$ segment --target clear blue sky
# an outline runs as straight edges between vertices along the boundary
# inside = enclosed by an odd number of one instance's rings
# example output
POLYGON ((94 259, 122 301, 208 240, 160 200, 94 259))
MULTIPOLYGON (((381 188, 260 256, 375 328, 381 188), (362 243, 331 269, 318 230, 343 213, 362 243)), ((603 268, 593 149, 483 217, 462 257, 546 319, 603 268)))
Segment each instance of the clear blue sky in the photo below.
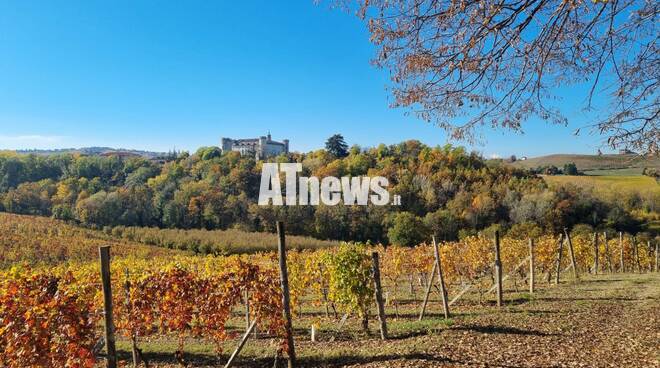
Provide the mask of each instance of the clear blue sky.
MULTIPOLYGON (((389 107, 388 71, 375 69, 369 62, 374 53, 364 24, 352 14, 328 9, 327 4, 315 5, 312 0, 276 1, 0 1, 0 149, 107 146, 165 151, 175 146, 179 149, 192 150, 205 145, 218 145, 221 135, 237 138, 263 135, 270 129, 274 139, 290 138, 293 150, 305 151, 321 147, 328 136, 338 132, 344 135, 348 143, 368 146, 416 138, 431 145, 448 143, 443 131, 389 107)), ((533 156, 551 153, 593 153, 603 138, 586 135, 576 138, 571 134, 574 129, 589 122, 576 103, 581 101, 568 90, 562 91, 571 127, 548 126, 538 121, 528 121, 526 135, 486 130, 486 145, 472 147, 487 156, 516 154, 533 156)))

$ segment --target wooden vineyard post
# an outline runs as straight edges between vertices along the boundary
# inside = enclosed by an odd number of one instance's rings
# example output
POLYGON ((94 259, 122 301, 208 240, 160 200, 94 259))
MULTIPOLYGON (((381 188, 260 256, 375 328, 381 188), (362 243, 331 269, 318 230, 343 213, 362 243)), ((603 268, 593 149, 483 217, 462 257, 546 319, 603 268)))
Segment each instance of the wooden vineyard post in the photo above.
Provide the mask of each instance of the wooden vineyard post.
POLYGON ((434 261, 432 268, 429 278, 428 277, 427 287, 425 292, 421 310, 420 315, 418 319, 420 321, 422 320, 425 314, 426 309, 428 301, 433 284, 433 279, 435 275, 437 265, 434 261))
MULTIPOLYGON (((125 270, 125 306, 129 314, 131 310, 130 293, 131 284, 129 278, 129 270, 127 267, 125 270)), ((137 368, 140 363, 140 357, 137 346, 137 336, 133 331, 131 334, 132 349, 132 353, 133 367, 137 368)))
POLYGON ((529 251, 530 255, 529 272, 529 290, 530 294, 534 294, 535 279, 535 275, 534 270, 535 266, 534 249, 534 240, 530 238, 529 241, 529 251))
POLYGON ((574 250, 570 234, 567 229, 568 228, 564 228, 564 232, 568 243, 569 253, 571 259, 571 263, 573 271, 573 275, 575 279, 579 279, 579 276, 575 257, 574 250))
POLYGON ((495 231, 495 236, 495 280, 497 288, 497 306, 500 307, 502 306, 503 291, 502 288, 502 267, 500 255, 500 244, 499 231, 495 231))
POLYGON ((594 254, 594 259, 593 272, 596 276, 598 274, 599 264, 599 252, 598 237, 598 233, 594 232, 593 236, 594 254))
MULTIPOLYGON (((325 314, 326 318, 329 318, 329 306, 328 293, 328 289, 324 286, 326 285, 322 285, 321 292, 324 304, 325 310, 325 314)), ((323 280, 323 267, 321 263, 317 264, 318 270, 318 274, 319 280, 323 280)), ((336 317, 336 311, 335 313, 335 319, 336 317)))
POLYGON ((239 344, 234 351, 230 357, 228 361, 224 367, 227 368, 231 367, 231 366, 236 358, 240 353, 241 351, 248 339, 250 334, 256 326, 257 321, 256 317, 248 327, 245 333, 239 343, 239 344))
POLYGON ((659 245, 657 241, 656 240, 655 247, 655 272, 659 272, 659 245))
POLYGON ((105 339, 107 352, 106 361, 106 368, 117 368, 117 357, 116 353, 113 317, 111 282, 110 271, 110 246, 103 246, 99 247, 102 287, 104 299, 104 311, 105 339))
POLYGON ((619 272, 623 273, 624 271, 625 273, 624 256, 624 249, 623 236, 622 232, 619 232, 619 236, 620 256, 620 265, 619 272))
POLYGON ((285 326, 288 349, 288 367, 291 368, 295 367, 295 352, 292 325, 292 320, 290 306, 290 296, 286 258, 285 231, 283 222, 279 221, 276 223, 278 238, 278 250, 280 274, 280 278, 283 297, 283 309, 285 320, 285 326))
POLYGON ((372 273, 374 282, 374 286, 375 300, 377 304, 378 310, 378 316, 380 323, 380 331, 382 340, 387 340, 387 332, 386 317, 384 308, 384 304, 382 296, 382 290, 380 277, 379 262, 379 254, 376 252, 372 252, 372 273))
POLYGON ((608 269, 609 273, 612 273, 613 272, 611 256, 609 249, 608 238, 606 230, 603 234, 604 236, 605 249, 605 253, 608 265, 608 269))
POLYGON ((250 318, 250 314, 249 297, 249 293, 247 289, 247 287, 244 291, 245 314, 246 328, 246 330, 249 329, 251 323, 250 318))
POLYGON ((450 314, 449 312, 448 299, 448 295, 444 279, 440 254, 439 249, 434 236, 432 238, 433 243, 437 269, 439 283, 440 283, 441 292, 442 296, 443 308, 445 319, 448 319, 450 314))
POLYGON ((555 284, 559 284, 561 269, 561 265, 563 249, 564 238, 564 234, 560 234, 557 260, 556 269, 556 273, 555 284))
POLYGON ((636 272, 636 261, 635 263, 637 250, 636 238, 633 236, 632 238, 631 236, 632 263, 631 272, 636 272))
MULTIPOLYGON (((250 314, 249 293, 248 289, 246 288, 244 292, 245 310, 246 330, 250 329, 251 325, 250 314)), ((258 334, 256 324, 253 328, 254 334, 254 339, 258 338, 258 334)))
POLYGON ((636 241, 634 242, 635 252, 635 257, 636 265, 638 273, 642 273, 642 270, 640 262, 639 249, 639 243, 638 245, 636 241))

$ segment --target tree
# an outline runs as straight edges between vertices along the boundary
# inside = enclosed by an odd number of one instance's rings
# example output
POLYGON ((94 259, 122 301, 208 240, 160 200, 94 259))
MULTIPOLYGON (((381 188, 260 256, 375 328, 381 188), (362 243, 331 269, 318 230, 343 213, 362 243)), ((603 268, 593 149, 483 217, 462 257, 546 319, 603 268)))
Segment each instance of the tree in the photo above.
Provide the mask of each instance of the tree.
POLYGON ((341 134, 335 134, 329 138, 326 142, 325 147, 327 151, 333 155, 338 158, 342 158, 348 156, 348 145, 345 143, 344 138, 341 134))
POLYGON ((37 182, 22 183, 15 189, 11 190, 4 196, 3 205, 6 211, 21 214, 44 215, 50 215, 51 205, 50 197, 55 193, 56 188, 51 179, 47 179, 37 182))
POLYGON ((85 224, 90 225, 109 225, 111 226, 119 224, 118 220, 121 216, 122 212, 122 205, 119 196, 116 192, 109 192, 101 191, 85 199, 78 202, 75 209, 75 213, 76 219, 85 224))
MULTIPOLYGON (((566 124, 567 120, 559 109, 554 95, 557 85, 587 83, 585 108, 592 108, 592 99, 609 96, 609 107, 603 107, 596 123, 588 128, 608 136, 607 143, 611 146, 658 153, 660 101, 657 89, 660 84, 660 64, 658 60, 658 20, 660 5, 654 0, 546 0, 456 1, 357 0, 357 13, 368 25, 377 53, 373 64, 389 70, 393 83, 394 107, 410 107, 420 118, 446 129, 453 138, 473 140, 478 126, 499 126, 521 132, 526 119, 536 116, 551 123, 566 124)), ((334 0, 339 4, 351 8, 352 0, 334 0)))
POLYGON ((618 231, 633 233, 640 231, 640 225, 639 221, 633 218, 629 213, 624 210, 621 206, 616 205, 608 212, 606 220, 606 226, 617 230, 618 231))
POLYGON ((392 244, 407 246, 415 246, 425 241, 428 241, 428 231, 422 219, 409 212, 403 212, 395 213, 392 219, 387 235, 389 240, 392 244))
POLYGON ((563 168, 563 171, 564 175, 572 175, 574 176, 579 174, 578 171, 578 170, 575 164, 575 163, 570 162, 572 163, 566 163, 563 168))
POLYGON ((425 224, 436 238, 439 240, 449 241, 458 239, 458 231, 460 230, 462 223, 461 219, 453 215, 450 211, 444 209, 440 209, 436 211, 427 213, 424 219, 425 224))
POLYGON ((202 160, 209 160, 218 157, 222 156, 222 152, 219 147, 213 146, 211 147, 200 147, 196 153, 202 160))

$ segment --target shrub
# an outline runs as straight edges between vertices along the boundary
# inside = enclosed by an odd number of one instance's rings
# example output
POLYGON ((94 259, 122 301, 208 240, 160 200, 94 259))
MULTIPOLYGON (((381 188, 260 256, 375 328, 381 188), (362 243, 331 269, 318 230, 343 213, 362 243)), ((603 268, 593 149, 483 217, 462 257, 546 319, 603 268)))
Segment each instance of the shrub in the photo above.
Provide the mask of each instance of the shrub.
POLYGON ((388 230, 388 238, 391 243, 406 246, 415 246, 429 239, 429 231, 421 218, 409 212, 399 212, 392 217, 391 224, 388 230))
POLYGON ((507 233, 507 235, 511 238, 520 240, 530 238, 538 238, 543 234, 543 230, 535 223, 531 222, 524 222, 526 223, 515 224, 511 227, 507 233))
POLYGON ((355 311, 363 318, 362 323, 365 330, 368 328, 368 312, 371 304, 373 293, 371 270, 371 259, 366 253, 365 247, 362 245, 343 243, 336 252, 325 254, 324 264, 328 265, 328 270, 330 275, 329 286, 329 298, 336 303, 342 309, 348 312, 355 311))

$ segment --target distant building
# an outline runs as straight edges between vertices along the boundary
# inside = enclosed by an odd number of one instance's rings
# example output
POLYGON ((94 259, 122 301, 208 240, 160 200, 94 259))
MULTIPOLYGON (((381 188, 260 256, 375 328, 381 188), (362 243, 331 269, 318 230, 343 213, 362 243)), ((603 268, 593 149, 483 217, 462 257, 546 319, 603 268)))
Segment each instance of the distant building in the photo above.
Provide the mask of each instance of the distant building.
POLYGON ((627 149, 621 149, 619 150, 619 154, 622 155, 635 154, 635 152, 626 148, 627 149))
POLYGON ((243 156, 253 156, 257 159, 262 159, 279 155, 283 153, 286 154, 289 152, 289 140, 285 139, 281 142, 273 141, 269 132, 268 135, 257 138, 243 139, 221 138, 221 148, 223 152, 235 151, 239 152, 243 156))

